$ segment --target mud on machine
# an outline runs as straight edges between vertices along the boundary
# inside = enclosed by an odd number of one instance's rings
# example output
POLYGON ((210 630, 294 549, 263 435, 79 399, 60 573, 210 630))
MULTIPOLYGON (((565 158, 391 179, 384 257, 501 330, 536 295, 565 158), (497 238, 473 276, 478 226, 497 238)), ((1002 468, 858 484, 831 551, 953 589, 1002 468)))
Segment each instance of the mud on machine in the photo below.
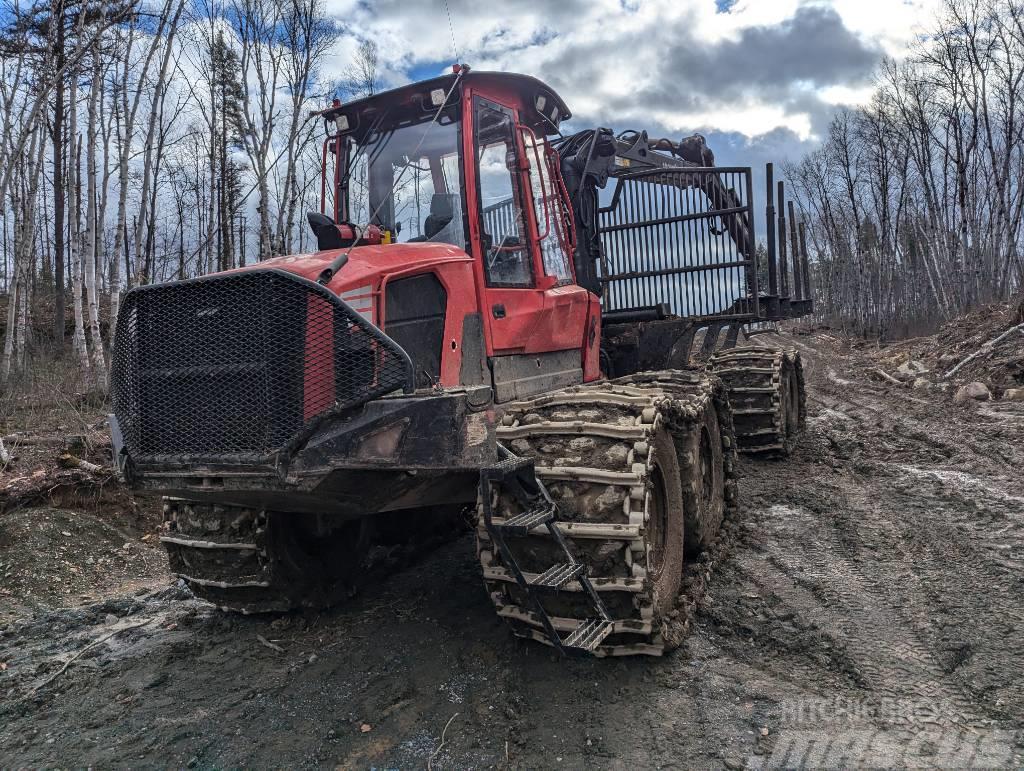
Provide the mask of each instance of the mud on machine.
POLYGON ((368 575, 381 546, 427 537, 459 510, 476 505, 478 554, 488 594, 513 631, 571 653, 656 655, 677 645, 685 626, 676 607, 686 563, 710 545, 736 497, 735 452, 788 455, 804 421, 803 381, 797 353, 737 343, 743 329, 811 312, 810 277, 804 234, 780 200, 777 220, 769 168, 766 251, 757 254, 751 169, 718 166, 700 135, 677 142, 600 128, 562 135, 570 110, 552 89, 532 77, 454 67, 453 73, 324 110, 322 209, 307 216, 319 249, 204 277, 137 288, 126 293, 117 321, 112 376, 114 449, 118 468, 135 493, 165 497, 165 543, 172 568, 200 596, 230 611, 257 612, 327 606, 348 596, 368 575))

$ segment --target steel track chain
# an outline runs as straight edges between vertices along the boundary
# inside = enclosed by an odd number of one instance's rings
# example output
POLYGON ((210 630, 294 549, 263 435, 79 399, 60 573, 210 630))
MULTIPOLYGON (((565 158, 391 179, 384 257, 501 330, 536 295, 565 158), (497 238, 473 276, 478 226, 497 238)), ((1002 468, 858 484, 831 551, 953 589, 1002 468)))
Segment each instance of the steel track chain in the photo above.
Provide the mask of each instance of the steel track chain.
POLYGON ((741 452, 789 455, 806 422, 806 401, 803 368, 799 352, 794 349, 778 349, 749 346, 734 348, 716 353, 708 363, 709 372, 721 378, 729 391, 738 448, 741 452), (787 396, 788 378, 795 378, 796 404, 787 396), (795 408, 796 416, 789 414, 795 408))
MULTIPOLYGON (((651 447, 655 431, 666 427, 680 447, 687 432, 698 430, 705 410, 714 409, 720 421, 727 516, 736 504, 734 441, 726 391, 720 381, 695 371, 663 371, 637 375, 564 389, 553 393, 505 405, 497 435, 516 454, 535 458, 538 477, 544 482, 566 520, 557 525, 588 566, 589 577, 616 619, 610 639, 594 655, 659 655, 677 645, 689 630, 693 615, 721 549, 714 545, 684 571, 684 589, 668 614, 658 614, 648 573, 651 547, 647 540, 650 498, 651 447)), ((516 634, 550 644, 528 602, 519 593, 511 572, 501 562, 482 523, 477 530, 478 554, 489 593, 499 615, 510 622, 516 634)), ((588 610, 579 582, 570 582, 559 595, 544 601, 557 631, 570 632, 585 620, 588 610)), ((516 558, 529 578, 542 570, 552 538, 538 529, 515 544, 516 558)), ((694 471, 700 459, 679 453, 679 460, 684 479, 697 486, 694 471)), ((511 516, 510 502, 494 491, 494 510, 511 516)))

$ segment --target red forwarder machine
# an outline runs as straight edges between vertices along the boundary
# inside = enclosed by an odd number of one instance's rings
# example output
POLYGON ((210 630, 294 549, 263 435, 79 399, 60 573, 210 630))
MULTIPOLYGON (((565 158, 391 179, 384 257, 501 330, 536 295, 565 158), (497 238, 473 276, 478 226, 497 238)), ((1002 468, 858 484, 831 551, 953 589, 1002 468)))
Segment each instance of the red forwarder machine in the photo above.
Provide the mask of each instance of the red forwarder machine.
POLYGON ((308 215, 319 249, 201 278, 136 288, 126 293, 117 321, 112 376, 114 450, 119 471, 136 494, 165 496, 165 543, 172 568, 197 595, 231 611, 262 612, 329 605, 350 594, 379 558, 475 502, 478 552, 487 592, 514 632, 571 653, 658 655, 678 644, 685 627, 684 564, 710 545, 736 498, 735 449, 786 455, 803 423, 803 373, 796 353, 736 345, 741 328, 810 312, 808 269, 793 222, 789 264, 783 218, 776 251, 774 208, 768 207, 767 289, 758 287, 750 168, 718 168, 699 134, 679 143, 599 128, 562 136, 570 110, 553 90, 530 76, 474 71, 455 65, 453 73, 327 109, 321 212, 308 215))

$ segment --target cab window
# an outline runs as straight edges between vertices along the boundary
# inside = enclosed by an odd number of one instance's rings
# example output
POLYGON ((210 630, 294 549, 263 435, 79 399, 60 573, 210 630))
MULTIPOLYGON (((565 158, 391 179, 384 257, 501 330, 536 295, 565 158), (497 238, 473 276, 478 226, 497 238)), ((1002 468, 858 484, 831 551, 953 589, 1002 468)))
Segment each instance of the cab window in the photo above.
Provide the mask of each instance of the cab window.
POLYGON ((420 121, 369 132, 358 140, 350 139, 348 170, 346 179, 349 219, 358 224, 374 224, 391 233, 392 240, 399 242, 442 242, 466 248, 459 174, 459 133, 457 120, 446 114, 435 124, 427 114, 416 116, 420 121))
POLYGON ((480 216, 486 284, 493 287, 533 287, 534 281, 530 245, 524 212, 519 170, 521 166, 515 138, 515 124, 511 110, 477 96, 474 100, 474 135, 481 206, 480 216))
POLYGON ((565 229, 567 224, 564 218, 563 202, 559 195, 549 166, 551 150, 545 137, 536 135, 528 129, 523 130, 523 140, 530 168, 530 178, 535 214, 540 240, 542 263, 546 275, 556 278, 559 284, 572 283, 573 278, 570 266, 570 258, 566 251, 565 229))

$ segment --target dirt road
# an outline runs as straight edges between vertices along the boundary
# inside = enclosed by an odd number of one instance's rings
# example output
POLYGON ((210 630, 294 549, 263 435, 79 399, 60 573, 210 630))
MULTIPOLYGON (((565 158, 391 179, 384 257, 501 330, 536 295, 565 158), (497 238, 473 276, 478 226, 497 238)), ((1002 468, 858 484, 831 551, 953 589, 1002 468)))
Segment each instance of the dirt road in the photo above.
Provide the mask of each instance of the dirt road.
POLYGON ((340 766, 348 768, 611 768, 882 765, 1020 765, 1024 760, 1024 572, 1024 403, 954 404, 947 398, 869 381, 855 357, 838 356, 835 339, 820 336, 785 340, 802 348, 808 370, 809 427, 794 458, 787 462, 742 460, 741 511, 725 533, 721 557, 693 634, 681 650, 661 659, 559 661, 549 649, 511 639, 483 592, 470 536, 442 548, 339 609, 316 617, 268 619, 222 615, 196 601, 152 565, 151 545, 135 544, 146 580, 133 579, 132 594, 102 586, 103 599, 60 610, 52 599, 8 610, 0 630, 0 767, 17 765, 340 766))

